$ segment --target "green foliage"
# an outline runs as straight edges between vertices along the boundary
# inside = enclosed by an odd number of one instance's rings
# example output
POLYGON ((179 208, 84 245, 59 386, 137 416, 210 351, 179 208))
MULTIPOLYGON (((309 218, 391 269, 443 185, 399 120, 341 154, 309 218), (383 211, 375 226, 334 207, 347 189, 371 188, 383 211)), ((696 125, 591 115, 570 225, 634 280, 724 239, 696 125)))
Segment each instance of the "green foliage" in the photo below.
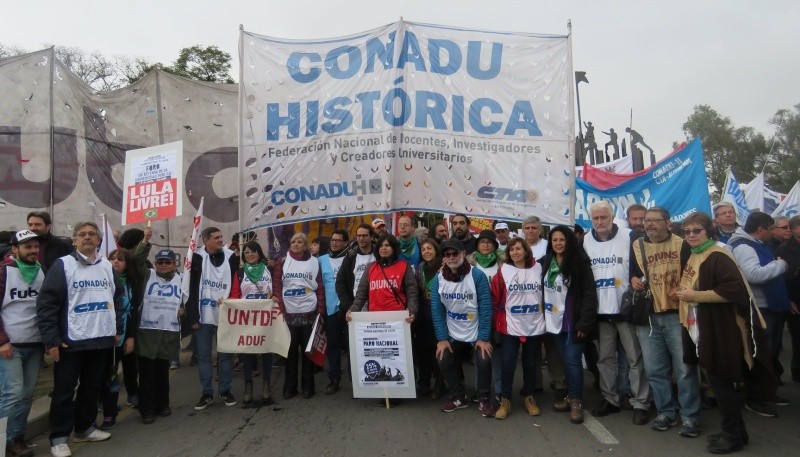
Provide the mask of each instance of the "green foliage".
POLYGON ((215 46, 202 47, 199 44, 191 47, 181 49, 179 56, 172 67, 167 68, 163 68, 165 71, 188 78, 202 81, 222 83, 234 83, 229 73, 231 66, 231 55, 215 46))
POLYGON ((796 104, 792 109, 784 109, 778 110, 769 123, 776 125, 776 132, 773 138, 774 144, 765 169, 765 177, 768 187, 776 191, 787 193, 800 178, 800 104, 796 104))

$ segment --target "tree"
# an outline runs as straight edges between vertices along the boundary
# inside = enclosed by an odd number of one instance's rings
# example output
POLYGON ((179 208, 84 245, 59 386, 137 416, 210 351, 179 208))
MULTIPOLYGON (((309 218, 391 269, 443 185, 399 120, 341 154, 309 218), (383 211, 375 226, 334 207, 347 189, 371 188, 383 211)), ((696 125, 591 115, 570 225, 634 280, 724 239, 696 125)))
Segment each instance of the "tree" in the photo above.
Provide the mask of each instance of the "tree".
POLYGON ((774 190, 785 193, 789 191, 800 178, 800 104, 796 104, 792 109, 784 109, 778 110, 769 123, 776 125, 776 131, 772 141, 773 145, 765 169, 765 179, 769 187, 774 190))
POLYGON ((203 47, 199 45, 181 49, 179 56, 172 67, 168 68, 164 68, 164 70, 177 75, 192 79, 203 81, 223 83, 232 83, 234 82, 229 73, 231 66, 231 55, 221 50, 216 46, 211 46, 203 47))

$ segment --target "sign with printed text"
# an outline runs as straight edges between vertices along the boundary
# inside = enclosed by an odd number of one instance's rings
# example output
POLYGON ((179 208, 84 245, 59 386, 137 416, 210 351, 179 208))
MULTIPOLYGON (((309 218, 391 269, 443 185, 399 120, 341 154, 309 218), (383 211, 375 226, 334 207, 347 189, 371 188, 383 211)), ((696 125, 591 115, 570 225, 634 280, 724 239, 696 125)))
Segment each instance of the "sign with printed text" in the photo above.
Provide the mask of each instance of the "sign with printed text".
POLYGON ((534 213, 547 224, 571 223, 574 180, 572 62, 568 36, 481 31, 401 21, 355 35, 323 40, 285 40, 242 31, 240 38, 240 58, 243 63, 240 88, 240 211, 243 230, 324 218, 401 211, 433 211, 518 221, 534 213))
POLYGON ((183 168, 182 164, 183 148, 182 141, 142 149, 127 151, 125 165, 125 182, 123 188, 123 198, 122 225, 172 218, 182 215, 183 187, 183 168))
POLYGON ((278 305, 271 299, 226 299, 220 305, 219 323, 217 334, 218 351, 226 353, 243 353, 254 354, 273 353, 286 357, 290 346, 290 336, 288 327, 278 305))
POLYGON ((408 311, 386 311, 384 312, 363 312, 351 313, 352 321, 349 326, 351 371, 353 383, 353 398, 416 398, 410 327, 404 320, 408 315, 408 311))

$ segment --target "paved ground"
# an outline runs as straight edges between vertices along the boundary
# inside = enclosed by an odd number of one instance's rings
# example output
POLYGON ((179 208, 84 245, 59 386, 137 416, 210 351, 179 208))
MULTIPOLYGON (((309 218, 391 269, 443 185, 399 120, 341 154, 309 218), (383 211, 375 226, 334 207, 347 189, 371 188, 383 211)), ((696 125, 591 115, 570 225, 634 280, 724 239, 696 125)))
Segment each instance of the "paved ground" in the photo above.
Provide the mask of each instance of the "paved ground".
MULTIPOLYGON (((343 390, 331 397, 322 393, 327 382, 324 372, 316 376, 318 394, 311 399, 296 398, 286 401, 281 399, 283 368, 273 368, 274 391, 279 401, 275 406, 245 409, 240 406, 226 407, 218 400, 204 411, 196 412, 192 408, 200 393, 196 369, 185 365, 171 374, 173 415, 150 425, 140 424, 138 411, 124 406, 110 440, 105 442, 71 444, 75 456, 147 456, 249 456, 253 455, 288 456, 498 456, 538 455, 559 456, 616 455, 657 457, 664 456, 705 455, 706 435, 718 431, 719 418, 717 410, 703 411, 703 433, 696 439, 681 438, 676 427, 666 432, 654 432, 647 426, 633 426, 631 410, 596 419, 587 413, 585 425, 571 425, 566 414, 552 412, 553 394, 549 390, 536 396, 544 414, 534 419, 525 413, 520 396, 514 399, 512 413, 506 421, 481 418, 475 405, 447 415, 439 410, 440 402, 427 399, 411 400, 389 410, 371 405, 371 400, 350 398, 349 381, 343 382, 343 390)), ((797 426, 800 422, 800 383, 787 382, 778 392, 793 402, 792 406, 777 408, 780 418, 770 419, 744 412, 752 444, 738 455, 795 456, 800 452, 800 439, 797 426)), ((592 375, 587 373, 586 405, 589 411, 599 400, 599 393, 591 387, 592 375)), ((45 435, 35 439, 38 455, 47 455, 49 446, 45 435)), ((241 372, 234 375, 234 393, 240 401, 243 388, 241 372)), ((470 366, 466 378, 471 379, 470 366)), ((189 354, 183 353, 185 363, 189 354)))

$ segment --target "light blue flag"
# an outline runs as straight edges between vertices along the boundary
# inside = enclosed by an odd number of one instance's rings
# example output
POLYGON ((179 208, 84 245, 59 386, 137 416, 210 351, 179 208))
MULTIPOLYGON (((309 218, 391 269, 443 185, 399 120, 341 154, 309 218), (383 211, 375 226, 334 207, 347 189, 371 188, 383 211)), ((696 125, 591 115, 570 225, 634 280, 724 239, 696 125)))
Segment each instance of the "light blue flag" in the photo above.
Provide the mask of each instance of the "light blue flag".
POLYGON ((726 172, 726 179, 723 193, 721 201, 728 202, 734 206, 737 216, 737 222, 740 226, 744 226, 747 219, 751 212, 747 204, 744 191, 740 187, 738 182, 729 166, 726 172))

